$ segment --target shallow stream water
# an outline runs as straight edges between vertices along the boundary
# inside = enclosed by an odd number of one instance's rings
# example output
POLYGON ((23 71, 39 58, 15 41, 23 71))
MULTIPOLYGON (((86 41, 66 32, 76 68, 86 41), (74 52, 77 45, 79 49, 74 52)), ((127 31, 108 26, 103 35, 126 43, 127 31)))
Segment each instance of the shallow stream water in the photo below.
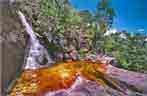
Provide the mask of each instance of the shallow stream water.
MULTIPOLYGON (((46 49, 40 42, 37 38, 35 33, 33 32, 32 28, 26 20, 23 14, 19 11, 8 11, 11 10, 11 6, 6 6, 5 12, 3 18, 4 22, 3 23, 3 28, 4 28, 1 41, 2 40, 4 41, 3 48, 4 49, 3 54, 4 55, 3 60, 4 63, 3 64, 4 71, 3 72, 3 81, 4 91, 8 90, 7 89, 6 85, 7 87, 10 83, 9 82, 17 77, 17 72, 20 76, 22 70, 30 69, 32 70, 36 70, 43 67, 47 67, 51 66, 54 62, 50 57, 50 56, 46 50, 46 49), (44 59, 45 58, 46 58, 48 62, 47 61, 45 65, 40 64, 44 59), (26 53, 25 51, 26 45, 27 46, 30 46, 29 47, 26 53), (25 37, 27 33, 28 36, 29 34, 29 39, 25 37), (15 14, 19 14, 20 16, 20 20, 19 17, 15 14), (24 26, 22 26, 21 21, 20 23, 21 19, 24 26), (23 27, 26 27, 26 30, 24 30, 23 27), (31 41, 28 42, 28 39, 29 40, 31 41)), ((104 86, 98 85, 97 86, 96 82, 93 82, 81 77, 78 77, 75 82, 71 88, 64 90, 57 91, 53 92, 49 92, 44 95, 45 96, 98 96, 121 96, 119 92, 110 88, 111 91, 109 92, 105 92, 105 88, 102 87, 104 86), (78 85, 77 83, 78 81, 78 85)), ((128 94, 126 95, 123 94, 122 96, 147 96, 137 92, 128 91, 128 94), (137 94, 139 95, 134 95, 137 94)), ((13 95, 16 96, 20 96, 18 95, 13 95)), ((45 81, 43 82, 47 82, 49 81, 45 81)))

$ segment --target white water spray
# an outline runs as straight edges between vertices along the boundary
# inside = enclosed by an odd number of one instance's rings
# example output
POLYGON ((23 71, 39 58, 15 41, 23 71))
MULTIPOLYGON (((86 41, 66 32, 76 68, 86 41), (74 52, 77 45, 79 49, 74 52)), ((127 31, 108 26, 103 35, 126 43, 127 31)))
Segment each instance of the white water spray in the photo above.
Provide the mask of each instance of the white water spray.
POLYGON ((29 44, 30 48, 28 53, 28 57, 26 57, 26 62, 24 63, 26 63, 24 68, 27 69, 37 69, 41 67, 44 67, 49 66, 53 63, 54 63, 50 57, 47 51, 44 46, 40 44, 39 40, 35 34, 35 33, 32 28, 27 21, 24 15, 21 11, 18 11, 18 14, 22 22, 22 23, 25 27, 27 33, 30 37, 30 43, 29 41, 30 45, 29 44), (42 64, 44 60, 45 58, 48 62, 45 63, 47 64, 42 64))

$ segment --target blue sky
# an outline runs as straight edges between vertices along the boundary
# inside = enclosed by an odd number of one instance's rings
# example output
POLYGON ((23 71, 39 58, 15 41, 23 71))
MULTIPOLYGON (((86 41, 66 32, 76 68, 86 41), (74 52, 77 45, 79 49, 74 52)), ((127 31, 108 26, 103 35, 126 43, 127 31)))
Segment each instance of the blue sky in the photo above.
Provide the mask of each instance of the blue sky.
MULTIPOLYGON (((116 15, 114 23, 114 27, 118 29, 119 30, 126 30, 130 32, 135 32, 139 31, 144 33, 147 34, 147 0, 112 0, 111 5, 115 10, 116 11, 116 15)), ((96 5, 99 0, 68 0, 71 2, 72 6, 78 10, 90 10, 91 12, 95 12, 96 6, 96 5)))

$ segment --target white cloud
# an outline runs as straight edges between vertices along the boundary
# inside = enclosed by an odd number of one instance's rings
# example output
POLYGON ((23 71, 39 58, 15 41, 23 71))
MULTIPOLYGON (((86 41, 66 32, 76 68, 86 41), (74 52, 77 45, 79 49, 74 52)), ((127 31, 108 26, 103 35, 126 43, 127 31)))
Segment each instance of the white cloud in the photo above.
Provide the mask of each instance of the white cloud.
POLYGON ((123 33, 121 33, 120 36, 120 38, 127 39, 127 36, 123 33))
POLYGON ((144 41, 146 41, 147 43, 147 36, 144 41))
POLYGON ((105 32, 104 36, 106 36, 117 33, 117 29, 113 29, 115 28, 111 29, 110 29, 106 32, 105 32))
POLYGON ((146 30, 142 29, 139 29, 136 31, 140 32, 144 32, 146 30))

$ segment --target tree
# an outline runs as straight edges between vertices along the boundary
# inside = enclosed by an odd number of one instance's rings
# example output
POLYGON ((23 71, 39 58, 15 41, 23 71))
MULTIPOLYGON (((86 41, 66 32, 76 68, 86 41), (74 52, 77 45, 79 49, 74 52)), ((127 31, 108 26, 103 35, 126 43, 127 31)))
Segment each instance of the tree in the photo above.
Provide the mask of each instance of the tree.
POLYGON ((109 36, 107 36, 104 40, 105 44, 104 42, 103 50, 104 49, 106 54, 110 54, 115 57, 118 61, 119 63, 119 67, 125 68, 125 69, 141 72, 145 72, 143 71, 147 70, 146 62, 147 62, 146 56, 147 54, 147 47, 143 44, 145 36, 144 36, 140 34, 134 34, 133 36, 128 33, 125 33, 121 32, 119 33, 113 34, 109 36), (126 36, 127 38, 125 39, 120 37, 120 36, 122 33, 127 35, 126 36))
POLYGON ((103 43, 104 39, 104 33, 111 28, 113 21, 113 19, 115 15, 114 9, 110 7, 110 0, 102 0, 97 4, 97 8, 96 15, 94 17, 94 21, 96 25, 97 29, 96 27, 97 30, 95 30, 95 34, 93 38, 93 47, 94 49, 98 49, 100 52, 104 52, 104 51, 101 47, 103 46, 104 42, 103 43))

